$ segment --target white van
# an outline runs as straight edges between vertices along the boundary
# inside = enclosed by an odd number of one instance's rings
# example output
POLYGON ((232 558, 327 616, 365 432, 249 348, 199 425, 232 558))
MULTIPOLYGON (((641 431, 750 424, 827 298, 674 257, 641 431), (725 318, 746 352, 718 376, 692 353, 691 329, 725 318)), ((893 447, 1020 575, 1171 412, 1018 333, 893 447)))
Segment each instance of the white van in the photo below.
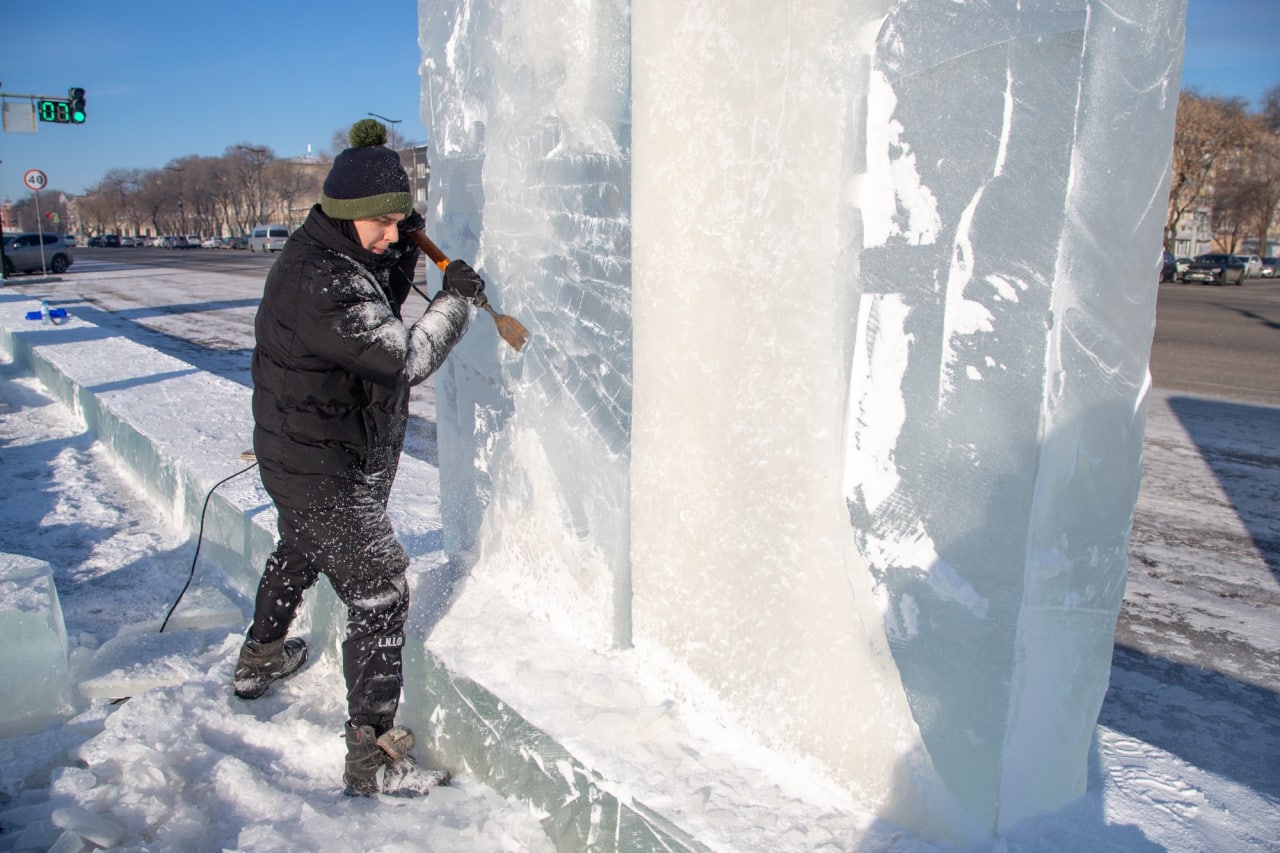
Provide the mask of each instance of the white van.
POLYGON ((290 234, 284 225, 261 225, 254 228, 251 233, 248 245, 251 252, 272 252, 282 250, 290 234))

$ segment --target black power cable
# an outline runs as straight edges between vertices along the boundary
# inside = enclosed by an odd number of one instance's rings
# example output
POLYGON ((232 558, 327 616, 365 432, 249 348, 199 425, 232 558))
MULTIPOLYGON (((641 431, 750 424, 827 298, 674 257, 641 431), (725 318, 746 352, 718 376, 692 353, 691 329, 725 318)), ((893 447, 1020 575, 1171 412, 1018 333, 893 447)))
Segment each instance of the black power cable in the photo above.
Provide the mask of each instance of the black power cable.
POLYGON ((202 541, 206 512, 213 493, 222 485, 258 466, 256 459, 252 464, 224 478, 212 486, 206 495, 201 512, 195 552, 192 561, 188 577, 181 591, 170 608, 158 632, 162 633, 193 580, 202 541))

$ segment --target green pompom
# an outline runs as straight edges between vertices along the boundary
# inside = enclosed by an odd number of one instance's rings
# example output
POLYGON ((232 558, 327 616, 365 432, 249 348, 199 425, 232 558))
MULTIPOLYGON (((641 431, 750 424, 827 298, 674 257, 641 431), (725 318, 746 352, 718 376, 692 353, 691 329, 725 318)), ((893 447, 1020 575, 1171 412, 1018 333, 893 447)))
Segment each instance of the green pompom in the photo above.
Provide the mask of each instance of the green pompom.
POLYGON ((387 141, 387 129, 382 123, 373 119, 366 118, 358 121, 353 125, 349 133, 349 142, 351 148, 385 145, 387 141))

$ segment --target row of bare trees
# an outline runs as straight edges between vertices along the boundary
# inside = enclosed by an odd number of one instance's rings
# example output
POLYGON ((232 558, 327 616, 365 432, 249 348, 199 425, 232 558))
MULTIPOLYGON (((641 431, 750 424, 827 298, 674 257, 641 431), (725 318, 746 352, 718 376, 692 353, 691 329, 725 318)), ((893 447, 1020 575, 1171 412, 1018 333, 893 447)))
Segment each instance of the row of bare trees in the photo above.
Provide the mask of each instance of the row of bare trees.
MULTIPOLYGON (((83 233, 236 235, 246 233, 259 223, 280 222, 292 228, 299 223, 318 194, 331 160, 327 157, 279 159, 270 148, 244 143, 228 147, 219 157, 190 156, 179 158, 160 169, 113 169, 77 199, 55 191, 44 191, 38 213, 33 199, 24 199, 14 205, 21 230, 78 230, 83 233)), ((1280 87, 1276 85, 1265 94, 1261 110, 1252 114, 1242 99, 1202 96, 1194 90, 1183 91, 1179 98, 1172 154, 1172 179, 1164 239, 1165 248, 1174 252, 1180 223, 1207 216, 1207 230, 1221 251, 1234 252, 1251 237, 1264 252, 1280 206, 1280 87)), ((346 131, 336 131, 332 142, 335 152, 347 146, 346 131)))
POLYGON ((310 205, 317 199, 331 160, 325 157, 278 159, 271 148, 244 143, 228 147, 221 156, 212 157, 192 155, 176 159, 160 169, 114 169, 75 199, 56 191, 42 191, 38 213, 32 197, 14 204, 20 230, 77 230, 87 235, 110 233, 125 235, 197 234, 205 237, 246 234, 258 223, 283 223, 291 229, 303 220, 310 205), (53 213, 61 227, 51 226, 53 213))
MULTIPOLYGON (((227 147, 221 157, 190 156, 178 158, 159 169, 113 169, 78 197, 53 189, 42 191, 39 200, 28 196, 13 205, 19 231, 39 230, 86 234, 234 236, 245 234, 258 224, 284 224, 291 230, 301 223, 313 203, 319 200, 322 183, 333 160, 330 155, 309 155, 302 158, 278 158, 270 147, 241 143, 227 147)), ((348 129, 334 130, 329 147, 336 153, 348 147, 348 129)), ((396 151, 404 145, 393 121, 389 130, 389 144, 396 151)))
POLYGON ((1242 98, 1203 97, 1191 89, 1180 93, 1172 154, 1172 181, 1164 237, 1165 249, 1173 251, 1180 223, 1185 224, 1197 217, 1207 217, 1208 230, 1220 252, 1235 253, 1247 239, 1256 239, 1259 253, 1264 253, 1280 207, 1280 84, 1267 91, 1260 111, 1251 114, 1242 98))

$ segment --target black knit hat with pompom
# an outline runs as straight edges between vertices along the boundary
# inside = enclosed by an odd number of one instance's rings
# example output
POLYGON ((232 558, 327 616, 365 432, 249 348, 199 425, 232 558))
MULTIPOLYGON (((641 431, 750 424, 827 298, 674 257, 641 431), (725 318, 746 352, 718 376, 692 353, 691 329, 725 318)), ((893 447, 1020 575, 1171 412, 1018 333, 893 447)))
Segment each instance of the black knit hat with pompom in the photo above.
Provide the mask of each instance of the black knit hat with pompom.
POLYGON ((350 147, 338 154, 323 185, 321 200, 322 209, 330 218, 344 220, 369 219, 393 213, 408 214, 413 207, 410 182, 397 154, 384 146, 387 140, 386 126, 373 119, 362 119, 353 125, 349 134, 350 147))

